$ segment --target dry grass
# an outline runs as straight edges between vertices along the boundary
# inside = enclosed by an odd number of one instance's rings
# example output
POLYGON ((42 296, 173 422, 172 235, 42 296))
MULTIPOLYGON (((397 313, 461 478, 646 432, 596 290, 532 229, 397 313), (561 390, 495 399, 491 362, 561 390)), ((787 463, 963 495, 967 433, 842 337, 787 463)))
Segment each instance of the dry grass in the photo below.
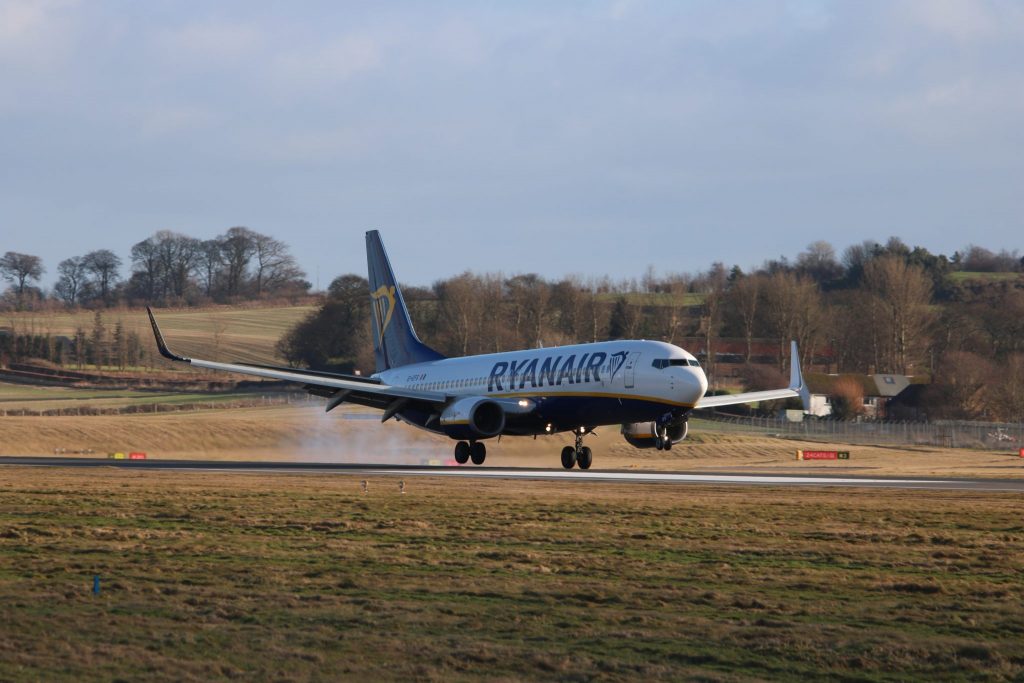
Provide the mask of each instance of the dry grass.
MULTIPOLYGON (((0 455, 52 454, 54 448, 97 451, 144 450, 152 457, 230 459, 256 459, 418 464, 450 458, 453 442, 394 422, 379 425, 379 412, 344 406, 325 416, 321 400, 289 406, 204 410, 199 412, 79 417, 0 417, 0 455)), ((832 445, 853 452, 850 461, 796 462, 795 452, 797 448, 824 449, 828 444, 800 442, 763 436, 692 429, 690 438, 668 452, 635 449, 624 442, 615 427, 609 427, 586 439, 594 451, 596 468, 801 472, 818 474, 827 472, 908 476, 982 476, 1004 478, 1024 477, 1024 460, 1011 453, 961 449, 872 447, 832 445)), ((559 467, 559 450, 572 440, 564 435, 539 438, 509 438, 488 441, 488 465, 559 467)))
POLYGON ((418 679, 427 680, 578 680, 677 679, 1014 680, 1023 676, 1024 531, 1017 496, 915 491, 831 491, 501 482, 412 480, 400 496, 394 479, 373 479, 363 496, 357 478, 4 468, 0 492, 0 680, 418 679), (102 575, 102 595, 90 595, 93 574, 102 575))
MULTIPOLYGON (((312 305, 260 307, 214 306, 196 309, 159 310, 155 313, 170 346, 183 354, 214 360, 233 360, 256 363, 280 362, 274 350, 276 343, 289 329, 315 309, 312 305)), ((94 323, 94 313, 89 311, 73 312, 11 312, 2 318, 3 326, 24 333, 74 336, 76 329, 80 327, 90 334, 94 323)), ((148 318, 144 309, 103 311, 104 326, 111 332, 120 320, 126 330, 138 332, 155 358, 156 353, 148 318)), ((159 367, 171 365, 158 358, 159 367)))

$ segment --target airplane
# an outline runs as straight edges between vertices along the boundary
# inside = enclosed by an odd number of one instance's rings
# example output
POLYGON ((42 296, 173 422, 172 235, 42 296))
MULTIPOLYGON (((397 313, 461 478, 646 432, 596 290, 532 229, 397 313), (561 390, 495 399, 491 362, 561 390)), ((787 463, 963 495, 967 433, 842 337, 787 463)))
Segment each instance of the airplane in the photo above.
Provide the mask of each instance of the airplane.
POLYGON ((565 469, 590 469, 594 454, 582 441, 599 426, 620 425, 622 437, 634 447, 667 450, 688 436, 688 416, 692 410, 799 396, 807 412, 811 400, 801 372, 796 342, 791 342, 790 382, 787 388, 706 397, 707 379, 696 358, 680 347, 659 341, 621 340, 448 358, 419 340, 378 231, 366 232, 366 240, 376 372, 370 377, 247 363, 223 363, 180 356, 169 350, 151 309, 147 308, 158 349, 165 358, 203 368, 299 383, 308 393, 325 398, 327 413, 345 402, 383 410, 381 421, 395 420, 455 439, 454 458, 457 463, 484 464, 486 454, 485 440, 503 436, 539 436, 571 432, 576 445, 562 448, 561 463, 565 469))

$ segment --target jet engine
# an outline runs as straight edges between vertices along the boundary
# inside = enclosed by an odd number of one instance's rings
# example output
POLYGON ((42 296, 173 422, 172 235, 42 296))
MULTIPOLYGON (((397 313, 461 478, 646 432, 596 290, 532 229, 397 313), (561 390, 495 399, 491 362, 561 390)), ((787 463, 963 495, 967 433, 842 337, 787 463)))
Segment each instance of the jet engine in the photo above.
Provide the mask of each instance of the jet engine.
MULTIPOLYGON (((626 441, 634 447, 644 449, 658 447, 657 426, 655 422, 646 422, 642 423, 631 423, 623 424, 621 431, 626 441)), ((685 418, 671 422, 667 427, 666 434, 669 444, 675 444, 685 439, 688 432, 688 422, 685 418)))
POLYGON ((483 397, 467 397, 455 401, 446 407, 441 414, 439 422, 445 433, 449 436, 456 439, 478 439, 492 437, 501 433, 505 426, 505 412, 501 405, 494 401, 483 397))

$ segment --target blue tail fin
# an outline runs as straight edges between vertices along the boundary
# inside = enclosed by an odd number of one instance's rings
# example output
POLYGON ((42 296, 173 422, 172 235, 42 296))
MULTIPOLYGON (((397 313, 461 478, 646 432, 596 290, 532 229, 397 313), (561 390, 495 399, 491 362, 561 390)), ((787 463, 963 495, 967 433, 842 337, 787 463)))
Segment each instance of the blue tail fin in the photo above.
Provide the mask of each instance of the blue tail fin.
POLYGON ((366 232, 366 244, 373 324, 373 332, 376 367, 377 372, 415 363, 444 359, 443 355, 423 344, 417 337, 378 231, 366 232))

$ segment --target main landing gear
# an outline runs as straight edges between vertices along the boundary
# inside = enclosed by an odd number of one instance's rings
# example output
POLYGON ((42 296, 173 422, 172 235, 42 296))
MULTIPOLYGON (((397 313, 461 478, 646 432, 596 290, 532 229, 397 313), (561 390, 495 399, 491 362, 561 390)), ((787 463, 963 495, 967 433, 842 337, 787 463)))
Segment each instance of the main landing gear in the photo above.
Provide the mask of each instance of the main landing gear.
POLYGON ((589 469, 592 463, 592 452, 590 448, 582 445, 583 437, 585 432, 582 428, 575 431, 575 447, 571 446, 564 447, 561 454, 561 460, 562 464, 565 469, 570 469, 575 465, 584 470, 589 469))
POLYGON ((460 441, 455 445, 454 453, 454 457, 457 463, 464 464, 471 459, 474 465, 479 465, 484 462, 486 455, 486 448, 484 442, 474 441, 470 442, 460 441))

